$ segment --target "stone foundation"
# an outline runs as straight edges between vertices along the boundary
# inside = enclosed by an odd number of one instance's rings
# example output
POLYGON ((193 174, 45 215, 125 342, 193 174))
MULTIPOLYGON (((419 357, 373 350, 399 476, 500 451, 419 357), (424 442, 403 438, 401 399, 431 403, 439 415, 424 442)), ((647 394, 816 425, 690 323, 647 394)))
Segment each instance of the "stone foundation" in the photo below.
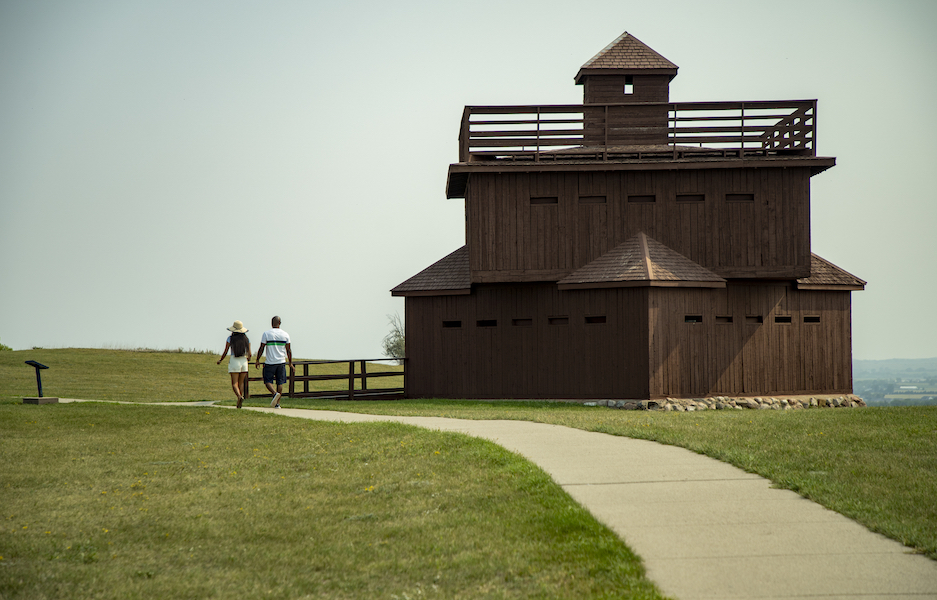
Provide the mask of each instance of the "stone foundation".
POLYGON ((584 403, 588 406, 606 406, 610 408, 629 410, 655 410, 685 412, 704 410, 742 410, 749 409, 772 410, 794 410, 814 408, 854 408, 867 406, 860 397, 851 394, 846 395, 816 396, 731 397, 721 396, 702 398, 667 398, 655 400, 604 400, 584 403))

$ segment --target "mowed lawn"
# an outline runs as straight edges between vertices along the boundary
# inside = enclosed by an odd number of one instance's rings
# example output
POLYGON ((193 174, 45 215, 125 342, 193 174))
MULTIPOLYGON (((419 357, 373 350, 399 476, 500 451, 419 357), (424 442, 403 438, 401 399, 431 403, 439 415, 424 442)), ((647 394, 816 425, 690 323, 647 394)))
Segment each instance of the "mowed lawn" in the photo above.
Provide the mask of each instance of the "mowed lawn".
MULTIPOLYGON (((715 411, 691 413, 634 412, 561 403, 430 400, 386 402, 346 402, 283 399, 284 407, 411 415, 430 415, 479 419, 522 419, 653 440, 686 447, 760 474, 891 537, 932 558, 937 558, 937 452, 937 407, 837 409, 786 411, 715 411)), ((15 404, 27 382, 35 386, 33 371, 21 362, 32 357, 54 367, 44 372, 44 383, 57 365, 68 364, 75 354, 114 364, 133 361, 159 363, 139 370, 161 381, 150 381, 142 374, 136 383, 135 400, 146 401, 148 388, 154 388, 152 400, 219 400, 231 404, 225 368, 214 364, 216 357, 206 355, 150 353, 142 357, 114 351, 48 350, 44 361, 25 352, 0 352, 0 400, 15 404), (25 379, 20 372, 16 390, 5 375, 26 369, 25 379), (174 383, 166 387, 161 380, 174 378, 174 383)), ((600 567, 586 577, 596 583, 588 590, 565 586, 582 575, 573 565, 560 569, 575 575, 556 588, 556 575, 529 576, 540 568, 502 569, 444 590, 436 580, 402 578, 394 592, 399 598, 436 591, 453 598, 456 588, 467 597, 609 597, 654 597, 632 562, 630 567, 600 567), (514 590, 518 580, 532 585, 514 590)), ((86 362, 84 368, 60 369, 59 380, 47 385, 46 394, 119 400, 124 391, 109 380, 89 383, 83 380, 96 373, 97 367, 86 362)), ((191 407, 128 407, 156 411, 191 411, 192 415, 203 414, 214 430, 223 418, 246 419, 247 423, 261 423, 265 416, 191 407), (220 418, 222 412, 235 415, 220 418)), ((450 489, 461 490, 479 457, 466 450, 450 489)), ((348 589, 364 590, 378 571, 364 574, 362 581, 329 590, 333 597, 355 597, 348 589)), ((60 407, 22 407, 0 407, 21 414, 51 414, 60 407)), ((352 523, 374 520, 376 512, 347 509, 352 523)), ((386 452, 398 442, 372 433, 370 439, 386 452)), ((571 504, 561 490, 555 490, 562 499, 551 505, 562 516, 571 504)), ((570 555, 566 543, 548 533, 546 545, 558 544, 560 556, 570 555)), ((143 569, 139 577, 151 584, 158 578, 154 569, 143 569)), ((287 463, 295 459, 295 446, 275 461, 287 463)), ((466 509, 480 502, 466 487, 466 509)), ((447 450, 451 462, 461 462, 462 450, 456 452, 447 450)), ((354 426, 321 424, 341 433, 354 426)), ((493 538, 510 539, 510 534, 492 530, 493 538)), ((489 512, 480 509, 475 522, 484 522, 489 512)), ((308 431, 319 426, 305 423, 294 426, 308 431)), ((534 487, 537 498, 548 487, 534 487)), ((364 436, 348 434, 348 439, 362 440, 364 436)), ((516 481, 514 472, 503 481, 516 481)), ((495 467, 481 460, 485 470, 495 467)), ((532 486, 525 482, 516 492, 532 486)), ((522 461, 526 469, 539 470, 522 461)), ((416 459, 407 455, 405 464, 416 459)))
MULTIPOLYGON (((600 524, 535 465, 491 443, 458 434, 441 433, 397 424, 335 424, 218 408, 89 403, 24 406, 7 378, 1 379, 0 394, 0 598, 662 598, 645 576, 641 562, 616 535, 600 524)), ((143 357, 122 357, 112 352, 59 350, 35 359, 59 370, 59 379, 49 378, 46 393, 67 396, 80 389, 97 398, 122 398, 125 391, 95 376, 100 367, 86 361, 89 355, 113 364, 138 360, 139 372, 173 376, 190 400, 211 399, 212 391, 196 392, 207 366, 203 355, 148 353, 143 357), (98 388, 63 376, 86 377, 84 370, 61 365, 84 360, 90 378, 109 384, 98 388)), ((20 361, 32 353, 0 353, 0 376, 18 368, 33 372, 20 361)), ((140 375, 134 398, 145 399, 148 382, 140 375)), ((220 366, 211 375, 226 384, 227 375, 220 366)), ((170 400, 160 382, 161 400, 170 400)))

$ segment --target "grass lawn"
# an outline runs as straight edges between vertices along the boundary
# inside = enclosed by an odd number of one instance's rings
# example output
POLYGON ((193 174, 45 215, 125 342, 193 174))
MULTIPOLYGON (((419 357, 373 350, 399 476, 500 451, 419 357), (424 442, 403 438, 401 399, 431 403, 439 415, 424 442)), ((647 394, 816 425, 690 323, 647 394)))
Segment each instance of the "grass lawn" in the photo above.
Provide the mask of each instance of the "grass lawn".
MULTIPOLYGON (((23 363, 27 360, 34 360, 51 368, 41 371, 44 396, 129 402, 202 401, 208 400, 233 402, 234 396, 227 371, 227 358, 221 365, 215 364, 220 354, 68 348, 13 351, 0 351, 0 400, 35 396, 37 392, 35 369, 23 363)), ((312 365, 308 367, 310 375, 348 374, 348 363, 312 365)), ((402 377, 368 378, 369 389, 403 387, 402 377)), ((347 380, 309 382, 311 390, 347 390, 347 380)), ((368 367, 368 373, 402 370, 400 366, 382 362, 368 367)), ((268 393, 261 382, 253 382, 250 387, 253 394, 268 393)), ((250 377, 260 376, 262 371, 251 366, 250 377)), ((265 401, 258 399, 248 405, 267 405, 265 401)), ((296 375, 302 375, 302 367, 298 367, 296 375)), ((356 372, 360 374, 360 365, 356 364, 356 372)), ((360 390, 360 379, 356 387, 360 390)))
POLYGON ((6 400, 0 407, 0 589, 0 598, 201 598, 661 598, 626 545, 578 505, 539 468, 496 445, 464 435, 435 432, 398 424, 334 424, 217 408, 87 404, 25 405, 6 400))
MULTIPOLYGON (((283 407, 410 415, 428 415, 476 419, 515 419, 543 422, 678 445, 714 457, 763 476, 936 559, 937 555, 937 428, 937 407, 825 409, 790 411, 712 411, 689 413, 636 412, 561 403, 432 400, 383 402, 341 402, 303 399, 282 399, 283 407)), ((63 350, 0 352, 0 402, 19 403, 22 396, 35 394, 34 372, 22 362, 32 358, 53 367, 42 373, 46 395, 117 400, 220 400, 231 404, 226 368, 215 364, 216 355, 145 353, 69 349, 63 350)), ((477 458, 467 440, 465 450, 447 451, 457 476, 465 479, 477 458)), ((474 585, 487 580, 494 587, 503 587, 501 582, 516 579, 516 573, 503 570, 468 579, 474 585)), ((19 407, 0 407, 18 414, 52 414, 68 407, 19 407)), ((399 441, 378 436, 378 426, 369 436, 381 451, 390 452, 399 441)), ((505 591, 490 591, 490 597, 537 597, 546 578, 514 596, 497 596, 505 591)), ((220 423, 222 419, 246 419, 245 423, 263 423, 263 415, 236 415, 228 417, 205 415, 209 422, 220 423)), ((369 521, 378 512, 348 509, 352 522, 369 521)), ((197 408, 137 407, 143 410, 185 411, 197 415, 214 412, 197 408)), ((287 448, 275 463, 289 464, 300 450, 287 448)), ((479 501, 466 487, 464 509, 479 501)), ((432 588, 427 579, 414 579, 423 593, 432 588)), ((77 439, 53 453, 68 456, 77 439)), ((417 592, 402 585, 395 594, 400 598, 417 592)), ((224 446, 231 447, 244 433, 225 437, 224 446)), ((2 445, 4 465, 17 463, 2 445)), ((247 448, 262 448, 253 442, 236 450, 243 455, 247 448)), ((330 592, 337 598, 347 593, 341 586, 330 592)), ((334 425, 336 432, 352 431, 349 425, 334 425)), ((418 481, 410 476, 396 479, 399 490, 401 481, 418 481)), ((35 495, 47 490, 36 480, 35 495)), ((2 507, 11 495, 4 486, 2 507)), ((309 431, 314 426, 306 423, 294 426, 309 431)), ((0 575, 10 564, 0 560, 0 575)), ((126 429, 120 429, 119 440, 127 439, 126 429)), ((362 434, 348 434, 350 439, 365 439, 362 434)), ((499 532, 493 537, 507 539, 509 534, 499 532)), ((448 568, 462 568, 457 559, 448 568)), ((301 492, 285 488, 287 496, 301 492)), ((538 499, 546 488, 536 487, 538 499)), ((332 477, 345 472, 337 467, 332 477)), ((461 529, 466 526, 459 522, 452 526, 461 529)), ((594 591, 593 598, 607 592, 594 591)), ((342 457, 336 464, 349 464, 342 457)), ((424 442, 427 447, 441 444, 424 442)), ((217 466, 220 473, 228 466, 217 466)), ((562 515, 566 509, 554 508, 562 515)))
POLYGON ((936 560, 937 556, 937 406, 848 409, 705 411, 687 413, 647 411, 626 411, 564 403, 494 402, 435 400, 411 400, 392 402, 330 402, 286 399, 283 406, 401 415, 426 415, 474 419, 515 419, 562 425, 580 429, 649 440, 683 447, 759 474, 818 503, 847 516, 936 560))

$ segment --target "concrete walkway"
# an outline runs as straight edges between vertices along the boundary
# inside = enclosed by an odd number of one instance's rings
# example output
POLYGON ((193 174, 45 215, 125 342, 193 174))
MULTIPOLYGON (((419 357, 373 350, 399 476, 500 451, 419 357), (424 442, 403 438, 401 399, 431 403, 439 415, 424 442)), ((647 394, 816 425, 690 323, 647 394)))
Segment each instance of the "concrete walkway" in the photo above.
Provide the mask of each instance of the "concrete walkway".
POLYGON ((713 459, 677 447, 557 426, 519 421, 483 421, 422 417, 397 417, 298 409, 279 409, 277 415, 342 422, 396 421, 447 432, 458 432, 490 440, 538 464, 577 501, 620 536, 643 559, 649 576, 664 593, 680 600, 711 599, 889 599, 937 599, 937 562, 911 553, 903 545, 873 533, 853 521, 786 490, 772 489, 770 481, 713 459))
POLYGON ((535 462, 600 521, 617 533, 644 561, 649 577, 668 595, 679 600, 786 599, 821 598, 825 600, 863 599, 904 600, 937 599, 937 563, 865 528, 790 491, 771 488, 771 481, 684 449, 651 442, 556 426, 519 421, 482 421, 425 417, 397 417, 298 409, 245 408, 292 417, 341 422, 400 422, 446 432, 457 432, 488 439, 535 462))

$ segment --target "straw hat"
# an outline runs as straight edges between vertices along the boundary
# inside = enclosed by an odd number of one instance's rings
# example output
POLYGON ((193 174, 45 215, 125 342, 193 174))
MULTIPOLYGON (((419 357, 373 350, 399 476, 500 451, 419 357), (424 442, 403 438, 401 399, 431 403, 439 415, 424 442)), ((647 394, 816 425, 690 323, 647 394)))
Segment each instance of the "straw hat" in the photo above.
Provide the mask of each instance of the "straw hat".
POLYGON ((231 327, 227 328, 228 331, 240 333, 245 333, 249 330, 246 329, 241 321, 236 320, 231 327))

